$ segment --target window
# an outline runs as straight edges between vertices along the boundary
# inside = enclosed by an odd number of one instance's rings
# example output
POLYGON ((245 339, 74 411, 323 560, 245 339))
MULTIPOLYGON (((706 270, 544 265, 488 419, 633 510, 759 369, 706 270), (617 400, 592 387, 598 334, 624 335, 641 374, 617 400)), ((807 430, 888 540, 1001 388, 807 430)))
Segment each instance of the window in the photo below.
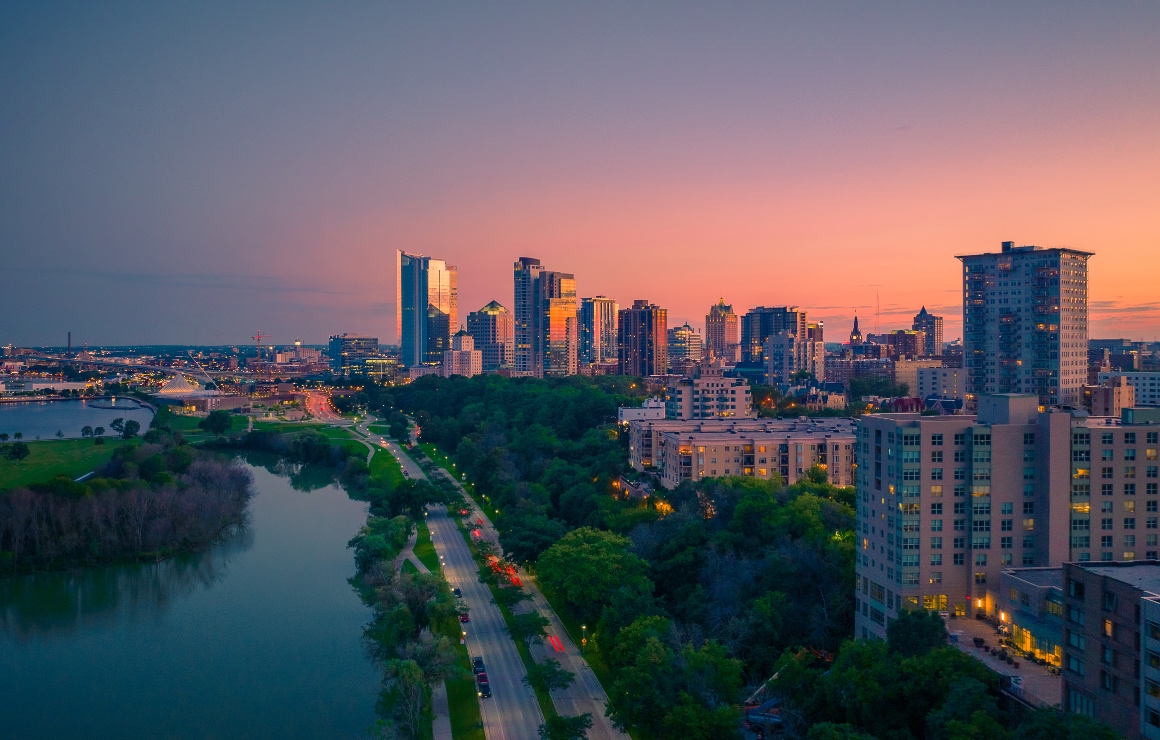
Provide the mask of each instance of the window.
POLYGON ((1123 525, 1124 529, 1135 529, 1135 517, 1126 517, 1123 521, 1123 525))
POLYGON ((1125 445, 1136 445, 1136 432, 1125 432, 1124 437, 1124 441, 1125 445))
POLYGON ((1067 670, 1082 676, 1085 674, 1084 662, 1069 654, 1067 657, 1067 670))
POLYGON ((1034 518, 1023 518, 1023 527, 1024 531, 1034 531, 1034 518))
POLYGON ((931 468, 931 480, 939 481, 943 480, 943 468, 931 468))
MULTIPOLYGON (((1082 581, 1070 580, 1068 586, 1068 595, 1071 597, 1083 600, 1085 596, 1085 586, 1082 581)), ((1082 620, 1078 623, 1082 624, 1082 620)))
POLYGON ((953 561, 954 565, 963 565, 965 562, 965 557, 963 553, 954 553, 953 557, 953 561))
POLYGON ((1115 634, 1115 626, 1111 619, 1104 619, 1102 623, 1102 632, 1105 637, 1114 638, 1115 634))
POLYGON ((1085 638, 1082 633, 1072 630, 1068 630, 1068 645, 1082 651, 1085 649, 1085 638))
POLYGON ((905 446, 920 446, 920 434, 902 434, 902 444, 905 446))
POLYGON ((1110 479, 1114 478, 1114 469, 1110 467, 1101 467, 1101 479, 1110 479))
POLYGON ((1023 502, 1022 509, 1022 513, 1025 515, 1034 515, 1034 502, 1023 502))
POLYGON ((942 553, 933 553, 930 557, 930 565, 935 566, 942 566, 942 553))
POLYGON ((1001 531, 1012 531, 1013 527, 1013 519, 1002 519, 1001 522, 1001 531))
POLYGON ((1101 484, 1101 495, 1106 496, 1110 496, 1114 495, 1114 484, 1106 483, 1108 484, 1101 484))
POLYGON ((1114 529, 1114 519, 1109 517, 1107 518, 1101 518, 1101 530, 1109 531, 1114 529))
POLYGON ((964 446, 966 443, 966 433, 956 433, 954 436, 954 444, 957 446, 964 446))
POLYGON ((931 532, 939 532, 943 531, 943 519, 932 519, 931 522, 931 532))
POLYGON ((931 446, 943 446, 943 434, 931 434, 931 446))
POLYGON ((1022 547, 1025 549, 1030 549, 1034 547, 1034 539, 1032 535, 1024 535, 1022 542, 1022 547))
POLYGON ((1101 443, 1105 445, 1109 445, 1114 444, 1114 438, 1113 433, 1109 432, 1104 432, 1101 436, 1101 443))
POLYGON ((1000 538, 1001 545, 1001 549, 1012 549, 1012 542, 1013 538, 1009 536, 1005 536, 1000 538))
POLYGON ((1035 461, 1035 449, 1026 449, 1023 453, 1023 461, 1026 463, 1035 461))
POLYGON ((1109 611, 1115 611, 1118 601, 1117 597, 1115 593, 1105 591, 1103 598, 1103 609, 1109 611))
POLYGON ((930 545, 931 549, 942 549, 942 537, 932 537, 930 540, 930 545))
POLYGON ((1035 445, 1035 433, 1024 433, 1023 437, 1023 441, 1024 445, 1035 445))
MULTIPOLYGON (((1113 536, 1109 535, 1101 536, 1101 548, 1112 548, 1114 545, 1113 540, 1113 536)), ((1105 554, 1110 555, 1110 552, 1105 554)), ((1105 559, 1111 559, 1110 557, 1105 559)))
POLYGON ((954 502, 954 514, 965 514, 965 502, 954 502))
POLYGON ((987 566, 987 553, 980 553, 975 555, 974 561, 976 566, 987 566))
POLYGON ((965 450, 954 450, 954 462, 967 462, 966 452, 965 450))
POLYGON ((974 583, 978 585, 986 585, 986 572, 974 572, 974 583))

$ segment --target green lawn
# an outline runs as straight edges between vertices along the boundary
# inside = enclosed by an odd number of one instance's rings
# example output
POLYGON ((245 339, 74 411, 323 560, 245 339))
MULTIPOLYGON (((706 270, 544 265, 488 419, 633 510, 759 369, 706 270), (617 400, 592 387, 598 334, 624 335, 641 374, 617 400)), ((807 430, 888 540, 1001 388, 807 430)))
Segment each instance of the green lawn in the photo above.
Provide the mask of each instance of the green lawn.
POLYGON ((372 433, 386 436, 389 435, 389 427, 384 425, 370 425, 366 428, 372 433))
POLYGON ((400 570, 403 575, 414 575, 420 572, 416 566, 408 559, 402 561, 400 570))
POLYGON ((439 559, 430 538, 430 533, 424 520, 419 520, 417 528, 417 538, 414 552, 417 558, 432 572, 441 572, 439 559))
POLYGON ((102 445, 95 445, 92 440, 84 439, 41 441, 27 442, 30 452, 29 457, 18 462, 0 458, 0 489, 12 488, 49 480, 59 475, 77 478, 89 472, 109 459, 117 448, 124 444, 136 444, 136 442, 125 442, 110 438, 102 445))
POLYGON ((452 735, 455 740, 485 740, 478 695, 466 647, 460 644, 461 626, 453 616, 439 625, 436 631, 449 639, 455 647, 459 660, 460 667, 465 671, 463 677, 446 681, 450 717, 452 728, 452 735))
POLYGON ((390 451, 384 448, 378 448, 371 461, 370 468, 371 477, 384 477, 393 486, 397 485, 405 480, 401 467, 390 451))
POLYGON ((277 421, 259 421, 255 420, 254 425, 255 430, 275 432, 278 433, 288 433, 311 430, 325 433, 326 426, 315 423, 285 422, 277 421))

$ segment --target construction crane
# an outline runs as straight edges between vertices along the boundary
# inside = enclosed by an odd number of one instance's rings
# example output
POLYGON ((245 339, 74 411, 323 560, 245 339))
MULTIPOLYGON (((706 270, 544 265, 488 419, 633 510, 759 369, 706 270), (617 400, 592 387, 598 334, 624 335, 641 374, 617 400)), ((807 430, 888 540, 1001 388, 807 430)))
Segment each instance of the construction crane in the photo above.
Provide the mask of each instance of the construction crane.
POLYGON ((262 339, 269 339, 269 335, 263 335, 260 329, 259 329, 256 335, 251 338, 256 341, 256 347, 257 359, 261 361, 262 355, 262 339))

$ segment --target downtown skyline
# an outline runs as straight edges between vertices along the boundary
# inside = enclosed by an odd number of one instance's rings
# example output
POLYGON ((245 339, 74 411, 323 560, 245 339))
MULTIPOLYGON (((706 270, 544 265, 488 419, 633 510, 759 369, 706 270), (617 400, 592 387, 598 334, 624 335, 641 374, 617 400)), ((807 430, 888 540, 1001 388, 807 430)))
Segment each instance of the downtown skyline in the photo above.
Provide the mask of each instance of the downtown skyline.
POLYGON ((0 94, 13 103, 0 113, 0 232, 10 309, 0 314, 0 343, 60 345, 69 330, 77 343, 245 343, 260 327, 276 344, 321 343, 332 333, 370 334, 394 343, 394 250, 433 255, 459 267, 462 316, 494 300, 511 308, 510 263, 525 254, 576 276, 577 296, 607 295, 625 306, 641 298, 668 309, 670 325, 702 327, 708 307, 722 297, 740 314, 758 305, 800 305, 842 337, 858 313, 864 333, 906 326, 921 306, 946 318, 945 339, 961 337, 961 267, 953 255, 994 250, 1004 240, 1091 251, 1090 335, 1153 340, 1160 332, 1160 301, 1153 278, 1160 263, 1160 225, 1152 211, 1160 196, 1160 81, 1151 41, 1160 27, 1157 7, 1004 6, 798 9, 669 7, 526 8, 499 18, 473 7, 440 14, 428 9, 240 11, 222 5, 187 11, 141 8, 103 15, 82 5, 47 4, 0 10, 0 94))

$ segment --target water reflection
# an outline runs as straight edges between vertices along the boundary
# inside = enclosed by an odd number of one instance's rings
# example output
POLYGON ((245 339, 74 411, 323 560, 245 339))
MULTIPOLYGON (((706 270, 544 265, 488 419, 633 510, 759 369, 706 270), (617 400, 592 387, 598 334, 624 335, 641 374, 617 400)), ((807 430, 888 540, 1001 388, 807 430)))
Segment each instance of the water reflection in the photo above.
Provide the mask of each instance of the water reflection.
POLYGON ((0 578, 0 631, 22 641, 42 636, 69 635, 80 630, 112 625, 123 619, 157 619, 178 600, 199 588, 208 588, 228 576, 230 560, 254 547, 255 533, 248 527, 204 553, 180 556, 155 563, 145 563, 0 578))
POLYGON ((287 478, 294 490, 308 492, 322 489, 335 483, 334 469, 328 466, 290 462, 273 452, 261 451, 249 451, 242 457, 251 465, 262 468, 279 477, 287 478))

